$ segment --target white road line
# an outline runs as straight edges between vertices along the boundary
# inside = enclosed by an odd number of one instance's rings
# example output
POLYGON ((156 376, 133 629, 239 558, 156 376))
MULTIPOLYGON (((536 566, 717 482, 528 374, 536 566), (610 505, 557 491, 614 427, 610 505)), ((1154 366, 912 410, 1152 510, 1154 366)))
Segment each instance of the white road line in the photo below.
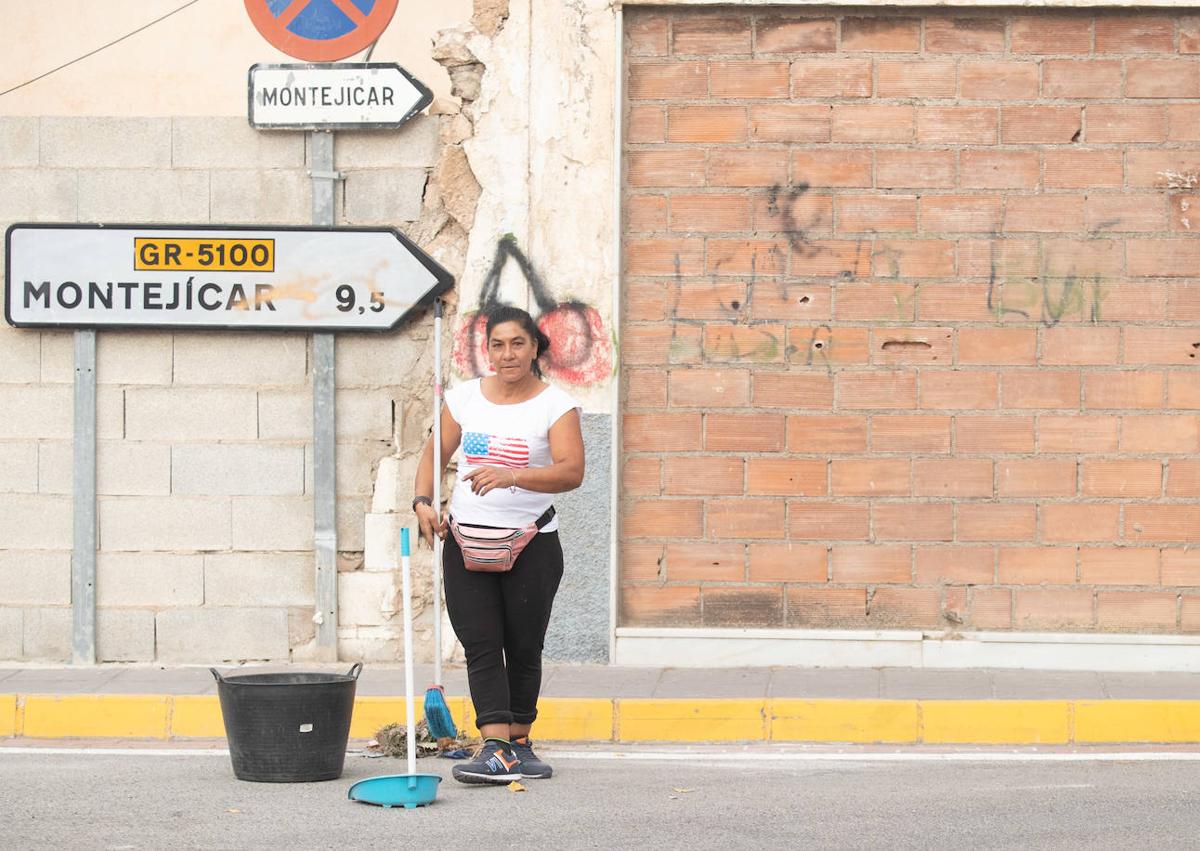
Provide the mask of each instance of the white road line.
POLYGON ((0 756, 7 754, 91 755, 112 756, 218 756, 229 757, 228 749, 200 749, 196 748, 158 749, 85 747, 74 748, 66 747, 0 747, 0 756))
POLYGON ((943 752, 939 753, 896 752, 892 753, 766 753, 762 754, 691 752, 601 752, 555 751, 545 749, 543 757, 566 760, 686 761, 701 759, 707 762, 738 763, 773 762, 1002 762, 1118 762, 1200 761, 1200 752, 1016 753, 943 752))
MULTIPOLYGON (((544 757, 561 760, 664 762, 678 762, 702 759, 707 762, 731 763, 880 762, 981 762, 1004 763, 1039 762, 1185 762, 1200 761, 1200 752, 1166 751, 1158 752, 1032 753, 1008 752, 951 752, 929 753, 907 752, 867 753, 761 753, 692 751, 558 751, 543 748, 544 757)), ((229 756, 228 749, 152 749, 85 747, 0 747, 0 759, 6 754, 39 755, 154 757, 229 756)))
POLYGON ((1004 786, 1005 790, 1014 792, 1021 791, 1036 791, 1066 789, 1088 789, 1095 788, 1094 784, 1057 784, 1051 785, 1017 786, 1018 787, 1004 786))

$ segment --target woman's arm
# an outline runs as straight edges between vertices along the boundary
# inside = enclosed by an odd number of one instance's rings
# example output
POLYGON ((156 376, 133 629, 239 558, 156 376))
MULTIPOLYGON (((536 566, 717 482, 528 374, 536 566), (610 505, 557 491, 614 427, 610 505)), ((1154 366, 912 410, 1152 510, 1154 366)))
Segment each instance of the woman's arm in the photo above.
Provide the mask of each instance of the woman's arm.
POLYGON ((552 462, 549 466, 517 469, 491 466, 479 467, 464 477, 471 485, 474 492, 481 495, 493 489, 515 486, 528 490, 544 493, 560 493, 578 488, 582 482, 585 470, 584 447, 578 409, 572 409, 560 417, 548 430, 548 439, 552 462))
MULTIPOLYGON (((441 468, 438 472, 438 476, 443 476, 450 459, 461 443, 461 428, 451 415, 447 407, 443 406, 441 413, 441 468)), ((424 496, 432 499, 434 475, 433 466, 433 440, 432 435, 426 442, 417 470, 414 485, 414 497, 424 496)), ((440 537, 444 539, 446 532, 446 524, 441 517, 440 508, 417 504, 415 508, 419 526, 420 537, 432 546, 432 535, 436 533, 440 537)))

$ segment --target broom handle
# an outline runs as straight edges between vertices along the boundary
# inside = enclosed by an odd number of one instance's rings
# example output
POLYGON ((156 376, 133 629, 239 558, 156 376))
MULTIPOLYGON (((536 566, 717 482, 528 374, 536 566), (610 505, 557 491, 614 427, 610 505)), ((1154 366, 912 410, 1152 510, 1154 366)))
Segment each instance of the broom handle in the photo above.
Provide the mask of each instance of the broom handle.
POLYGON ((413 646, 413 627, 410 595, 411 591, 410 542, 410 535, 408 527, 402 527, 401 532, 403 623, 405 643, 406 728, 408 775, 416 774, 416 740, 414 698, 413 646))
MULTIPOLYGON (((434 469, 433 501, 439 525, 441 521, 441 410, 442 388, 441 349, 442 300, 436 297, 434 304, 434 397, 433 450, 434 469)), ((441 599, 442 542, 440 536, 434 535, 434 561, 432 573, 432 596, 434 623, 433 628, 434 656, 434 685, 442 685, 442 647, 441 628, 442 624, 441 599)))

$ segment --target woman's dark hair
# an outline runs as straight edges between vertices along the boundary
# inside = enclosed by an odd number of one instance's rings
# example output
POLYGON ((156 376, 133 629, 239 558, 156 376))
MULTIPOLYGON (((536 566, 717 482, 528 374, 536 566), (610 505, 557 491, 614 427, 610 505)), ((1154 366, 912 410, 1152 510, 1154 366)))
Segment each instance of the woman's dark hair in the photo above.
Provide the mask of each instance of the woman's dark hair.
POLYGON ((501 305, 487 311, 486 338, 489 344, 492 332, 495 326, 509 322, 515 322, 527 333, 535 344, 537 349, 537 354, 532 364, 532 371, 538 378, 542 378, 543 374, 539 361, 546 355, 551 346, 551 340, 538 326, 530 314, 524 310, 510 305, 501 305))

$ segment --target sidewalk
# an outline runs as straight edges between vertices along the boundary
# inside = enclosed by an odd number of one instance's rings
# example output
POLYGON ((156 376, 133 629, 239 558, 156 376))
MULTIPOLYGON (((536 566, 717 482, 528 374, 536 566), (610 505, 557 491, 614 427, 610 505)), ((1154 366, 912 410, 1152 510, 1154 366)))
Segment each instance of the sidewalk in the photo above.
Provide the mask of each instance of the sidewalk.
MULTIPOLYGON (((744 668, 740 669, 676 669, 549 665, 545 672, 536 737, 541 740, 608 742, 833 742, 906 744, 939 743, 1005 744, 1200 743, 1200 673, 1108 673, 994 670, 744 668)), ((224 736, 215 680, 207 668, 109 665, 92 668, 52 667, 0 667, 0 737, 189 739, 224 736)), ((351 737, 368 738, 382 725, 404 719, 402 666, 367 664, 359 680, 351 737)), ((460 727, 473 730, 464 669, 445 671, 447 699, 460 727)), ((220 667, 225 674, 289 670, 286 666, 220 667)), ((335 665, 298 664, 290 670, 347 672, 349 663, 335 665)), ((430 681, 430 667, 417 666, 418 697, 430 681)))

